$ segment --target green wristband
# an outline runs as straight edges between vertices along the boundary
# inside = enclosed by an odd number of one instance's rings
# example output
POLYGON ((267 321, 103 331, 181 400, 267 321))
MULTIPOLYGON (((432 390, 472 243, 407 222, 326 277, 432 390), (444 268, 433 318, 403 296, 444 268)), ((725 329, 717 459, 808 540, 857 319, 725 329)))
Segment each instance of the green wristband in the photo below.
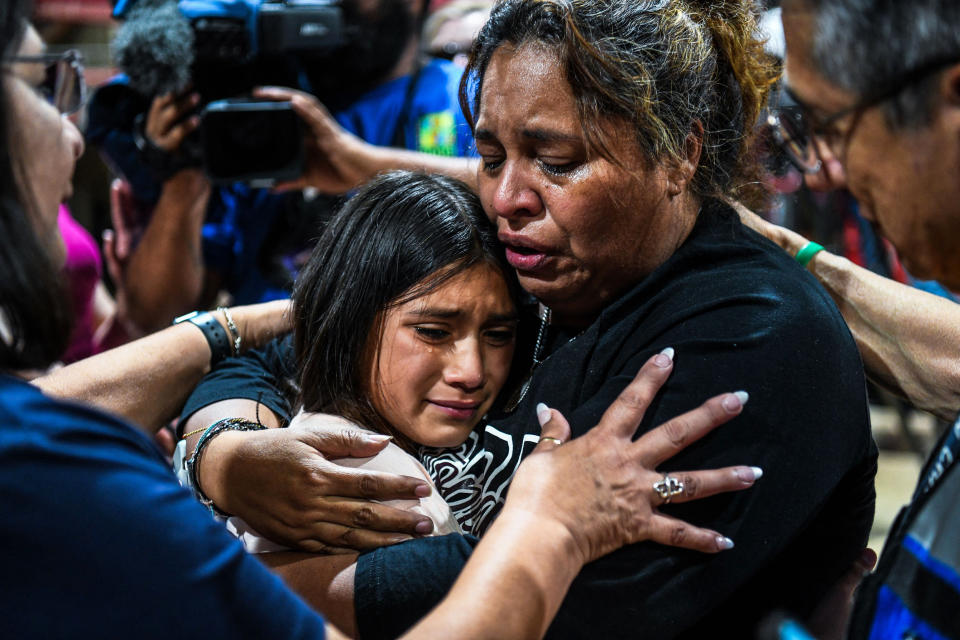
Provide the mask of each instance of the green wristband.
POLYGON ((824 250, 823 246, 815 242, 809 242, 796 254, 795 258, 798 263, 805 268, 816 254, 824 250))

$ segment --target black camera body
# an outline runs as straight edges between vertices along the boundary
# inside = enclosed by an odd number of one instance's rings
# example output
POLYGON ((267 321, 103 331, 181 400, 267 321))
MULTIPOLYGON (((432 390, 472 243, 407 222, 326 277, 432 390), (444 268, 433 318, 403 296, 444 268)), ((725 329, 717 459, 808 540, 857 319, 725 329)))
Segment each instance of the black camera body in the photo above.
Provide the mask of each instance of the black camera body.
POLYGON ((329 52, 347 43, 340 0, 182 0, 160 4, 152 0, 123 0, 115 6, 114 16, 127 19, 115 39, 115 53, 133 88, 148 97, 190 89, 200 94, 200 133, 185 140, 179 151, 178 165, 203 167, 213 181, 221 183, 244 181, 261 187, 296 178, 303 169, 302 126, 289 105, 250 98, 252 89, 260 85, 300 86, 304 71, 300 56, 329 52))
POLYGON ((209 178, 216 183, 245 182, 254 187, 269 187, 279 182, 292 181, 302 175, 304 166, 303 125, 289 102, 264 101, 253 99, 235 98, 210 102, 202 112, 200 132, 203 166, 209 178))

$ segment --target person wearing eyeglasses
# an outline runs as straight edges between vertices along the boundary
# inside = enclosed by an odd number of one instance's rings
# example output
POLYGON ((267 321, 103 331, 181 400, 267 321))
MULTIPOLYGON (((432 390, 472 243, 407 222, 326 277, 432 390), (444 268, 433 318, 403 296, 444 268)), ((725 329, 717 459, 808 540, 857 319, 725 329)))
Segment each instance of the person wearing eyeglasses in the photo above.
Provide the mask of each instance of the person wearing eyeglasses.
MULTIPOLYGON (((125 319, 123 312, 100 279, 102 264, 99 248, 88 232, 74 220, 66 206, 61 204, 58 211, 58 226, 65 245, 66 257, 64 268, 73 302, 76 322, 69 346, 62 355, 62 362, 70 363, 124 342, 136 333, 125 319)), ((36 92, 66 117, 62 128, 64 139, 71 138, 66 144, 73 144, 77 129, 69 118, 80 110, 87 98, 87 87, 83 78, 83 60, 80 52, 72 49, 64 52, 48 52, 34 29, 30 28, 26 31, 20 55, 13 58, 15 68, 31 81, 36 92)), ((44 189, 44 197, 52 200, 59 195, 70 192, 72 172, 63 171, 63 162, 50 162, 59 158, 58 154, 41 150, 29 155, 54 182, 64 181, 64 189, 44 189)), ((118 295, 122 295, 122 282, 118 282, 118 295)))
MULTIPOLYGON (((63 241, 55 223, 60 203, 72 195, 73 166, 84 150, 83 137, 72 121, 60 115, 68 115, 76 111, 82 103, 84 85, 80 80, 80 67, 74 54, 61 55, 46 53, 42 42, 34 29, 30 28, 26 32, 21 52, 11 60, 10 71, 25 79, 28 87, 55 107, 56 111, 50 110, 41 114, 50 116, 50 122, 39 116, 30 117, 22 113, 21 125, 9 132, 25 151, 15 164, 20 181, 30 186, 32 199, 39 214, 52 217, 53 223, 46 227, 49 231, 48 244, 59 256, 64 253, 63 241), (51 121, 55 114, 58 120, 51 121)), ((14 108, 23 103, 15 100, 14 108)))
MULTIPOLYGON (((792 254, 807 261, 807 268, 833 296, 858 342, 868 374, 876 383, 908 399, 914 406, 952 422, 960 406, 960 347, 960 306, 877 275, 821 248, 794 231, 772 224, 741 208, 742 219, 792 254)), ((929 248, 949 241, 949 236, 936 237, 936 227, 929 225, 914 226, 906 214, 894 219, 884 210, 877 216, 875 187, 885 181, 871 176, 867 186, 859 173, 849 182, 847 175, 847 147, 858 132, 864 117, 875 111, 908 114, 901 103, 917 111, 917 94, 928 88, 960 60, 960 55, 934 55, 913 66, 903 66, 900 75, 885 77, 878 87, 869 87, 854 103, 829 111, 789 89, 796 106, 771 115, 768 120, 775 139, 792 163, 805 174, 807 186, 818 191, 847 188, 860 197, 861 212, 898 248, 900 259, 917 277, 936 277, 956 292, 958 285, 950 286, 942 265, 936 272, 928 263, 935 255, 929 248), (918 245, 915 230, 928 236, 928 241, 918 245)), ((900 188, 890 196, 904 212, 935 204, 918 173, 915 180, 904 181, 912 190, 900 188)), ((957 166, 945 156, 937 156, 939 171, 947 174, 957 166)), ((949 217, 949 197, 945 208, 939 209, 939 217, 949 217)), ((879 162, 886 156, 878 148, 872 160, 879 162)), ((919 19, 911 17, 907 24, 915 25, 919 19)), ((945 44, 937 43, 932 49, 942 49, 945 44)), ((886 192, 895 190, 891 182, 886 192)))
MULTIPOLYGON (((953 291, 960 291, 960 49, 960 5, 954 0, 913 0, 907 3, 876 0, 785 0, 782 13, 787 45, 786 71, 789 90, 800 109, 793 114, 779 114, 770 120, 782 148, 806 175, 809 187, 822 189, 846 187, 859 200, 862 214, 893 244, 905 266, 918 277, 935 279, 953 291)), ((907 397, 914 405, 955 423, 943 435, 927 460, 910 503, 903 509, 889 536, 875 572, 860 587, 847 634, 848 638, 960 638, 960 621, 956 606, 960 599, 960 470, 955 462, 960 456, 960 305, 873 274, 791 232, 741 210, 744 220, 798 257, 833 296, 857 339, 869 375, 878 383, 907 397)))

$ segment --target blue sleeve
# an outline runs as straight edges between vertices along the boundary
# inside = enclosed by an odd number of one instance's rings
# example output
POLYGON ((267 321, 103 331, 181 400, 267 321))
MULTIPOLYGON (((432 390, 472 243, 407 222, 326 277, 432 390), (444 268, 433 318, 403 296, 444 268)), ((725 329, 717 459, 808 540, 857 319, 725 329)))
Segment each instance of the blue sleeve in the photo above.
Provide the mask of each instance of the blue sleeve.
POLYGON ((449 591, 477 543, 473 536, 451 535, 418 539, 393 546, 380 548, 360 555, 356 566, 354 600, 358 634, 364 640, 396 638, 428 613, 449 591))
MULTIPOLYGON (((151 443, 132 428, 96 411, 52 401, 38 393, 12 410, 14 425, 0 436, 0 491, 5 521, 0 533, 4 570, 0 579, 0 637, 235 638, 323 638, 323 621, 235 541, 177 482, 151 443)), ((11 407, 2 406, 7 417, 11 407)))

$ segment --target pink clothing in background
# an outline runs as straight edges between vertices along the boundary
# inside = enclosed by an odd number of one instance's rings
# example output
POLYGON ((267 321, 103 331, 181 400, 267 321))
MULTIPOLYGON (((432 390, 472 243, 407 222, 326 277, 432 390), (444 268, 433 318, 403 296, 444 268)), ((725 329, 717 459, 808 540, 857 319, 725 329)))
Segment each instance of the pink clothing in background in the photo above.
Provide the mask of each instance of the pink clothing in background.
POLYGON ((64 363, 70 363, 92 355, 95 351, 93 338, 94 332, 93 304, 94 292, 102 274, 102 259, 99 248, 90 233, 73 218, 65 206, 61 204, 58 216, 58 225, 66 247, 66 256, 65 271, 74 315, 72 336, 67 350, 62 359, 64 363))

